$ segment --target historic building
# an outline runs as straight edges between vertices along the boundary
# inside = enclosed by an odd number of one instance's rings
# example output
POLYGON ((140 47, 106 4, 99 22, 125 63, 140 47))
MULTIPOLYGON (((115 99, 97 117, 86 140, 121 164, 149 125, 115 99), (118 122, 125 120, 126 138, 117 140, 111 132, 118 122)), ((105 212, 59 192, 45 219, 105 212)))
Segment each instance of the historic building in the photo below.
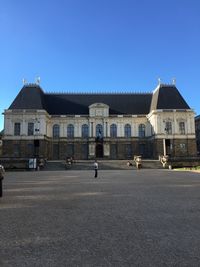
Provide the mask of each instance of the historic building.
POLYGON ((2 141, 3 131, 1 131, 0 134, 0 156, 2 156, 2 141))
POLYGON ((198 155, 200 155, 200 115, 199 115, 195 117, 195 127, 196 133, 197 147, 198 155))
POLYGON ((195 133, 194 112, 188 105, 179 92, 174 84, 159 84, 152 93, 45 93, 42 89, 39 84, 25 84, 8 109, 4 111, 4 119, 3 156, 24 157, 33 157, 37 156, 52 159, 64 159, 71 156, 77 159, 105 158, 110 159, 124 159, 133 158, 134 155, 141 155, 146 158, 158 158, 159 155, 167 154, 173 156, 196 156, 196 146, 195 133))

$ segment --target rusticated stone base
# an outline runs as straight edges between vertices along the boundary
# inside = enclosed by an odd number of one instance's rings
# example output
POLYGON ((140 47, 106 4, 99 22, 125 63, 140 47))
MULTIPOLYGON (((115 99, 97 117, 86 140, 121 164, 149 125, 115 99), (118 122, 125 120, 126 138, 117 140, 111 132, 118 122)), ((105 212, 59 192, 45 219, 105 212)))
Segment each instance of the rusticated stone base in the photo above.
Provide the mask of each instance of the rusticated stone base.
MULTIPOLYGON (((30 158, 35 157, 41 157, 53 160, 65 159, 68 157, 72 157, 75 159, 88 159, 94 158, 98 155, 102 154, 101 158, 114 159, 133 159, 134 155, 140 155, 144 158, 158 158, 159 156, 164 154, 163 139, 141 139, 137 138, 125 139, 107 139, 101 143, 96 143, 94 140, 80 139, 64 140, 54 140, 50 139, 42 140, 21 140, 19 141, 3 140, 3 157, 26 157, 30 158)), ((196 139, 176 139, 174 140, 167 141, 167 154, 173 157, 182 157, 197 156, 196 139)))
MULTIPOLYGON (((167 141, 166 148, 166 154, 170 155, 172 157, 192 157, 197 155, 196 139, 174 139, 169 141, 167 141)), ((155 159, 157 157, 160 155, 164 155, 164 148, 163 139, 156 139, 154 142, 154 151, 153 155, 155 159)))

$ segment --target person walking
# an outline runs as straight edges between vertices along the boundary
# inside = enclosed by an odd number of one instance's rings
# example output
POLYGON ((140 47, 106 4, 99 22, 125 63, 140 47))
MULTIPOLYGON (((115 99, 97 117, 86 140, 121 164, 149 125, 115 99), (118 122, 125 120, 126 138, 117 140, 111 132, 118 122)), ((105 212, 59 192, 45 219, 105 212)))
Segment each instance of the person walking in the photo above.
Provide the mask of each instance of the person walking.
POLYGON ((98 164, 96 160, 95 159, 94 166, 95 174, 94 178, 97 178, 98 174, 98 164))
POLYGON ((2 180, 4 179, 4 175, 5 171, 3 166, 1 164, 0 167, 0 197, 4 196, 3 195, 3 187, 2 180))

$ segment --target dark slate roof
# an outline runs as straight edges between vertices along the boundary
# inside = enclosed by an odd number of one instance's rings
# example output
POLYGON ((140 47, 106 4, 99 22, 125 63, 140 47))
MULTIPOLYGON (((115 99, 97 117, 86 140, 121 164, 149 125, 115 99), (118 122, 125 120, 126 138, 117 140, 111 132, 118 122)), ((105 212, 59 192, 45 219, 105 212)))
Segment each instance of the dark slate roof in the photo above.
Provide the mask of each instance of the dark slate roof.
POLYGON ((87 115, 89 112, 89 105, 96 103, 103 103, 109 105, 109 113, 111 114, 148 114, 151 110, 158 109, 189 109, 189 107, 175 86, 160 85, 154 93, 110 93, 70 93, 62 94, 44 93, 39 85, 31 84, 24 86, 19 93, 9 108, 10 109, 44 109, 51 115, 87 115))
POLYGON ((183 98, 178 90, 175 85, 166 85, 160 84, 158 88, 154 91, 152 98, 151 106, 150 110, 163 109, 191 109, 183 98))
POLYGON ((195 120, 200 120, 200 115, 196 115, 198 116, 195 116, 195 120))
POLYGON ((103 103, 109 105, 109 114, 148 114, 151 101, 152 94, 124 94, 46 94, 45 99, 47 107, 48 114, 79 114, 81 115, 89 113, 89 105, 96 103, 103 103))
POLYGON ((44 93, 42 90, 39 85, 33 84, 28 84, 30 85, 25 85, 21 90, 9 108, 10 109, 45 109, 46 105, 45 106, 44 93))

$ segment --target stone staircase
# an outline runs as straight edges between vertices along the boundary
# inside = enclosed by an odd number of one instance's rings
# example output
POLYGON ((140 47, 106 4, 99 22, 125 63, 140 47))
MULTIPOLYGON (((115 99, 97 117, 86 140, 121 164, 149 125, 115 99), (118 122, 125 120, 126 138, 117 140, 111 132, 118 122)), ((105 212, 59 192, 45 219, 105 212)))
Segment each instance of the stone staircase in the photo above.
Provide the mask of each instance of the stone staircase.
POLYGON ((56 171, 65 170, 65 162, 63 161, 58 160, 54 161, 53 160, 51 161, 47 161, 45 164, 44 168, 43 168, 40 170, 47 171, 56 171))
POLYGON ((159 160, 145 159, 146 160, 142 160, 142 167, 146 169, 163 169, 163 167, 160 161, 159 160))
MULTIPOLYGON (((65 165, 65 161, 47 161, 43 169, 45 171, 49 171, 70 170, 92 170, 93 168, 94 160, 78 160, 74 163, 70 165, 65 165)), ((99 169, 104 170, 125 170, 136 169, 136 167, 134 161, 130 161, 132 164, 132 166, 127 166, 127 164, 128 160, 98 160, 99 168, 99 169)), ((159 160, 153 160, 149 159, 151 160, 142 160, 142 168, 145 169, 162 169, 162 165, 159 160)))

